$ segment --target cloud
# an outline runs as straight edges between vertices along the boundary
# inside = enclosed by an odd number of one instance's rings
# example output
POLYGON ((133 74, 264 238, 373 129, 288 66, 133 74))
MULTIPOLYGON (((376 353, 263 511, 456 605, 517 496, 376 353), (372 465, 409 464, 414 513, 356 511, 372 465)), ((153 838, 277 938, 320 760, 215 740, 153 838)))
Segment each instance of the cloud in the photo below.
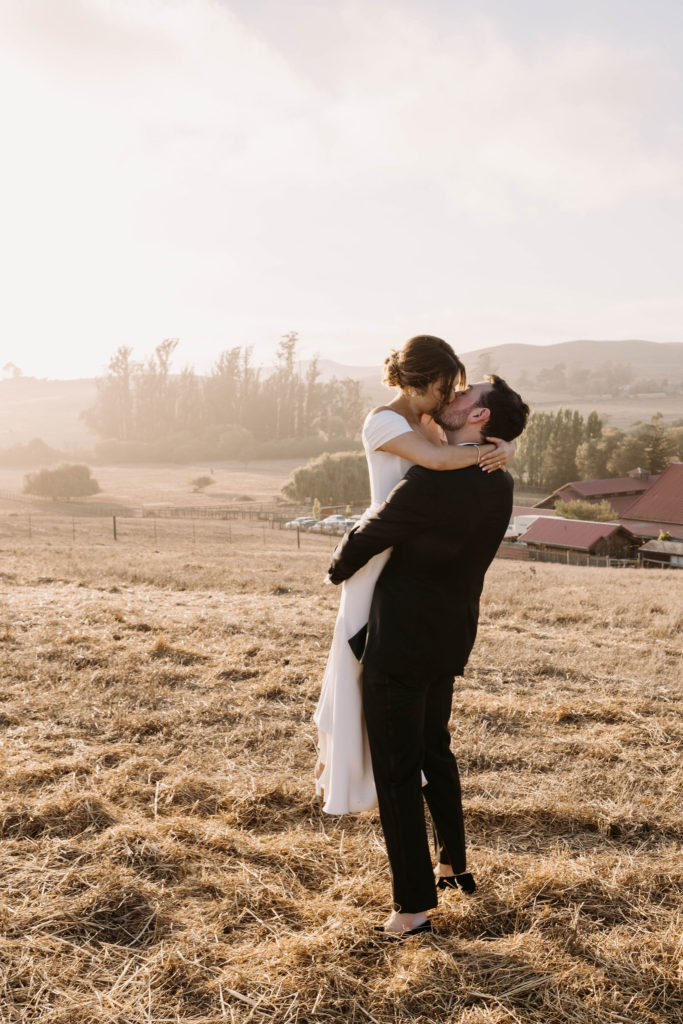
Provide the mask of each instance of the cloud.
POLYGON ((442 189, 455 210, 491 216, 513 216, 520 203, 549 204, 565 209, 586 211, 609 207, 642 194, 680 195, 682 153, 671 146, 668 130, 675 119, 667 98, 671 82, 652 53, 619 49, 602 42, 581 38, 553 41, 534 56, 522 56, 490 21, 474 19, 446 32, 425 26, 418 17, 398 11, 375 18, 365 7, 354 12, 358 25, 353 75, 342 87, 343 100, 333 112, 346 165, 361 175, 370 173, 423 179, 442 189), (659 133, 651 113, 657 100, 660 114, 659 133))
POLYGON ((296 65, 217 0, 59 0, 26 0, 15 9, 13 26, 31 66, 31 79, 53 124, 44 137, 53 141, 56 123, 75 165, 83 157, 87 166, 97 149, 104 165, 114 162, 117 180, 138 193, 187 199, 195 192, 231 204, 230 188, 264 190, 276 197, 291 187, 331 190, 348 183, 361 188, 419 182, 442 191, 454 210, 490 216, 511 216, 522 203, 549 203, 573 210, 599 209, 647 192, 679 194, 682 156, 667 136, 667 123, 653 137, 652 110, 670 84, 651 53, 621 50, 591 39, 556 40, 534 56, 522 56, 489 19, 465 18, 447 32, 394 5, 343 3, 335 6, 336 18, 316 21, 322 37, 311 36, 296 65), (321 52, 330 60, 326 76, 308 74, 307 57, 321 52))
POLYGON ((8 98, 0 195, 8 244, 2 269, 11 297, 3 315, 18 337, 39 336, 56 324, 65 336, 84 339, 98 335, 109 347, 123 336, 157 341, 166 333, 215 339, 234 330, 241 339, 307 322, 329 332, 383 316, 393 324, 435 309, 450 317, 457 297, 488 292, 515 275, 512 232, 533 229, 539 245, 571 245, 560 237, 568 222, 630 209, 633 203, 680 201, 682 160, 675 89, 652 52, 585 37, 547 39, 545 47, 524 53, 492 20, 459 8, 459 18, 443 19, 384 2, 270 6, 267 33, 232 4, 203 0, 26 0, 0 8, 0 32, 6 52, 0 90, 8 98), (33 310, 38 291, 44 311, 33 310))

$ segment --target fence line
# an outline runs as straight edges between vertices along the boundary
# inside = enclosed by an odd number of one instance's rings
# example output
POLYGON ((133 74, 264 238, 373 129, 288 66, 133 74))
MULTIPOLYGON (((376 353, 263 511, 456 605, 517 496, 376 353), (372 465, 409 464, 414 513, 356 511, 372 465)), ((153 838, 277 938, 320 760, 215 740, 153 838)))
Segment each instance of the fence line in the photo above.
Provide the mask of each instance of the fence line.
POLYGON ((529 549, 529 560, 539 562, 549 562, 561 564, 596 567, 627 568, 638 567, 637 559, 619 558, 607 556, 595 556, 580 551, 568 550, 564 552, 542 551, 529 549))
POLYGON ((513 545, 502 542, 497 552, 497 557, 504 559, 526 561, 530 559, 529 550, 525 547, 521 547, 517 545, 513 545))
MULTIPOLYGON (((141 544, 145 547, 193 547, 199 544, 249 544, 278 550, 309 551, 332 549, 341 539, 337 534, 282 529, 282 522, 255 518, 239 519, 210 516, 134 516, 122 515, 119 507, 107 524, 102 517, 91 518, 61 515, 47 515, 29 508, 0 517, 0 536, 11 535, 13 540, 23 537, 29 544, 54 539, 75 545, 107 539, 124 548, 126 543, 141 544)), ((536 550, 504 541, 497 552, 497 558, 591 567, 630 568, 643 567, 634 559, 622 559, 605 556, 594 556, 578 551, 552 552, 536 550)))
POLYGON ((497 553, 497 557, 505 559, 575 565, 579 566, 629 568, 640 567, 637 559, 618 558, 607 556, 595 556, 588 553, 575 550, 559 551, 546 551, 530 548, 525 545, 503 542, 497 553))
POLYGON ((110 541, 113 546, 125 548, 127 543, 148 548, 190 548, 198 545, 223 544, 263 547, 279 551, 288 550, 310 552, 332 549, 340 540, 339 535, 292 530, 287 532, 276 528, 277 524, 263 520, 227 520, 184 518, 124 516, 119 513, 106 519, 102 517, 48 516, 30 508, 0 516, 0 538, 10 537, 14 544, 22 540, 29 544, 40 544, 47 541, 79 546, 110 541))
POLYGON ((292 519, 298 514, 303 515, 306 511, 306 507, 302 510, 297 506, 285 509, 281 506, 263 505, 253 506, 232 505, 207 508, 193 506, 173 506, 153 508, 145 507, 141 508, 141 515, 145 518, 214 520, 249 520, 266 521, 272 524, 284 523, 292 519))
MULTIPOLYGON (((304 503, 277 503, 273 502, 235 503, 211 507, 170 505, 166 506, 130 506, 99 502, 80 502, 46 499, 38 496, 0 489, 0 498, 18 504, 31 507, 48 515, 88 517, 110 517, 114 515, 129 518, 144 518, 228 520, 233 519, 266 521, 274 526, 283 524, 297 516, 311 514, 311 506, 304 503)), ((325 507, 320 511, 326 515, 339 512, 343 513, 348 503, 325 507)), ((354 510, 363 512, 364 508, 353 506, 354 510)))

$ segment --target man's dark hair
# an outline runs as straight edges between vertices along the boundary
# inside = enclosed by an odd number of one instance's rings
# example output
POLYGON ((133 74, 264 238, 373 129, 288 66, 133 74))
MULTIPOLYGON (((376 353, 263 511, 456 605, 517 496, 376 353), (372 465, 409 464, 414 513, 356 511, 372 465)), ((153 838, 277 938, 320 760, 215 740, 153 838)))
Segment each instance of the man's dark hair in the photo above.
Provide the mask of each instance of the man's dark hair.
POLYGON ((503 379, 496 375, 486 375, 485 379, 493 386, 487 393, 482 395, 477 404, 490 410, 491 415, 484 425, 482 431, 482 435, 497 437, 507 441, 512 440, 521 434, 526 425, 530 410, 528 405, 521 398, 503 379))

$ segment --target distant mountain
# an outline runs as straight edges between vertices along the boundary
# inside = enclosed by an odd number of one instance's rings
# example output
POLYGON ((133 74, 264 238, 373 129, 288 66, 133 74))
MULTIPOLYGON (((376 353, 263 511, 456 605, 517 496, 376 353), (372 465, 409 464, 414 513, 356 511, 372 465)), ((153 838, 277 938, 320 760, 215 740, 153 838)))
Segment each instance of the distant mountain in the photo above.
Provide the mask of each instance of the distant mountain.
MULTIPOLYGON (((318 365, 320 380, 327 381, 333 378, 341 379, 349 377, 359 380, 363 380, 367 378, 381 379, 382 368, 380 366, 356 365, 343 364, 333 360, 318 358, 318 365)), ((304 373, 311 361, 300 361, 301 372, 304 373)))
MULTIPOLYGON (((658 343, 638 340, 610 341, 577 340, 545 346, 522 344, 506 344, 458 353, 472 375, 480 364, 490 363, 492 370, 513 381, 520 375, 536 374, 540 369, 550 368, 558 364, 583 367, 587 371, 596 371, 607 363, 631 364, 635 376, 662 377, 671 380, 683 380, 683 343, 658 343)), ((381 380, 382 367, 349 365, 321 358, 318 363, 322 379, 349 377, 362 380, 368 379, 381 380)), ((302 372, 309 364, 303 362, 302 372)))
POLYGON ((27 377, 0 381, 0 447, 8 447, 17 443, 24 443, 35 437, 41 438, 51 445, 66 451, 92 445, 93 438, 78 414, 94 404, 97 393, 95 379, 51 380, 27 377))
MULTIPOLYGON (((545 346, 509 344, 460 353, 470 380, 480 379, 486 372, 494 372, 504 377, 524 395, 534 411, 551 411, 561 407, 578 409, 585 416, 595 408, 608 425, 627 429, 639 420, 648 420, 653 413, 661 412, 667 422, 677 421, 683 413, 683 343, 657 343, 637 340, 615 341, 592 341, 584 340, 545 346), (616 374, 608 369, 611 362, 613 368, 630 365, 634 378, 668 382, 667 394, 601 393, 600 382, 605 381, 605 391, 612 391, 616 374), (537 378, 540 371, 549 370, 563 364, 567 374, 584 375, 591 385, 584 393, 546 383, 538 385, 537 378)), ((352 376, 362 381, 367 409, 385 402, 390 393, 381 383, 382 368, 349 366, 320 360, 321 375, 352 376)))
POLYGON ((512 381, 520 374, 528 375, 564 363, 566 367, 579 366, 589 372, 598 370, 608 362, 615 364, 630 364, 635 376, 665 378, 672 381, 683 380, 683 343, 657 343, 637 340, 611 341, 578 340, 546 346, 538 346, 523 344, 506 344, 463 353, 462 357, 467 367, 474 371, 478 364, 490 360, 493 370, 512 381))

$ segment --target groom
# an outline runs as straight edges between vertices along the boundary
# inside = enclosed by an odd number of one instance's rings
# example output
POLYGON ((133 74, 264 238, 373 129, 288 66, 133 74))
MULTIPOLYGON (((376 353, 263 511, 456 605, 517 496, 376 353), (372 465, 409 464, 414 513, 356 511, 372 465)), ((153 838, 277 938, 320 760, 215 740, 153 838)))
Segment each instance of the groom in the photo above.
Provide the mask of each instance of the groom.
MULTIPOLYGON (((510 521, 513 483, 507 472, 482 473, 476 466, 456 471, 432 471, 414 465, 380 508, 345 537, 333 555, 328 577, 337 585, 350 577, 378 552, 390 546, 394 549, 376 584, 366 632, 351 639, 363 663, 363 707, 369 739, 380 814, 392 873, 394 912, 381 930, 404 935, 432 930, 425 912, 436 905, 437 895, 424 819, 423 792, 440 839, 439 862, 448 880, 439 887, 460 885, 473 891, 473 878, 466 873, 464 829, 457 762, 451 751, 449 728, 454 676, 462 674, 475 640, 483 578, 510 521), (428 782, 422 789, 421 772, 428 782)), ((459 392, 436 418, 454 444, 480 444, 487 435, 512 440, 523 431, 530 410, 521 397, 496 375, 459 392)))

